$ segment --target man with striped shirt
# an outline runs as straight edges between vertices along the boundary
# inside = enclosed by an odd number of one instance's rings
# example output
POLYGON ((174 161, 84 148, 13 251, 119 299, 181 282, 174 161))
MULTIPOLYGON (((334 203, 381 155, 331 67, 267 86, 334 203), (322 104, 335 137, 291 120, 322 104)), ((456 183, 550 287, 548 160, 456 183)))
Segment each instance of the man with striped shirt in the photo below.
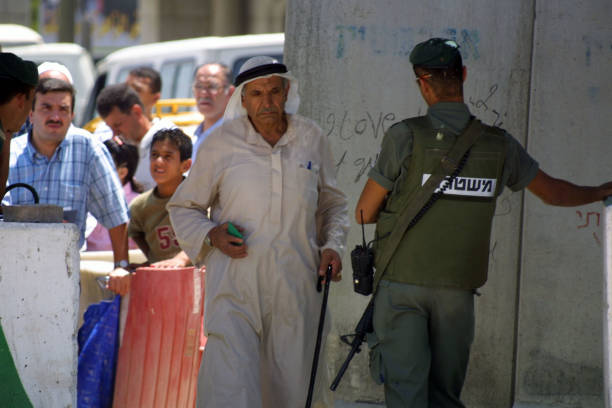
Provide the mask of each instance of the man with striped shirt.
MULTIPOLYGON (((34 93, 34 104, 30 117, 33 126, 31 131, 12 139, 11 146, 9 184, 21 182, 32 185, 38 192, 41 203, 58 205, 75 214, 70 220, 76 224, 80 231, 80 247, 84 241, 85 223, 87 212, 92 213, 97 220, 109 230, 114 254, 115 265, 118 269, 128 265, 127 228, 128 212, 121 186, 109 153, 100 142, 96 141, 84 130, 71 126, 74 104, 74 88, 67 82, 53 78, 45 78, 40 81, 34 93)), ((29 191, 22 189, 12 189, 5 198, 5 202, 12 204, 31 204, 33 200, 29 191)))

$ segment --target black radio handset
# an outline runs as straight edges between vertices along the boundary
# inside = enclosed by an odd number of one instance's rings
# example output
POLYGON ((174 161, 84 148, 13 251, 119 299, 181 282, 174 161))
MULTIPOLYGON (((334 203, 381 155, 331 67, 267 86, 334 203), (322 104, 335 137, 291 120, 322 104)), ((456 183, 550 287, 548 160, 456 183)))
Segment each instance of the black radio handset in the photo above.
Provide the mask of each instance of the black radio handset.
POLYGON ((373 277, 374 273, 373 269, 374 259, 374 253, 373 251, 366 242, 365 235, 365 231, 363 219, 363 210, 360 210, 361 218, 363 245, 357 245, 351 252, 351 261, 353 272, 353 277, 354 291, 360 294, 367 296, 371 294, 373 289, 373 277))

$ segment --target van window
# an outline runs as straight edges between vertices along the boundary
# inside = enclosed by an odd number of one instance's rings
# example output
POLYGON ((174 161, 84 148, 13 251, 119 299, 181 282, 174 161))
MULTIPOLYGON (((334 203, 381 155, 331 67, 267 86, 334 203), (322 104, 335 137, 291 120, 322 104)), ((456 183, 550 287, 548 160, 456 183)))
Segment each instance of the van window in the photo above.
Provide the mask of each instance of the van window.
MULTIPOLYGON (((232 65, 232 76, 234 80, 237 76, 241 67, 247 59, 263 54, 252 54, 254 55, 250 55, 237 58, 232 65)), ((272 55, 267 55, 275 59, 282 64, 283 60, 283 54, 270 54, 272 55)))
POLYGON ((175 97, 180 98, 187 98, 192 97, 192 85, 195 66, 194 62, 190 60, 190 64, 181 64, 178 68, 176 76, 175 93, 175 97))
POLYGON ((191 97, 191 87, 192 77, 195 67, 195 59, 183 59, 166 62, 161 66, 160 73, 162 80, 162 88, 161 99, 174 98, 191 97))

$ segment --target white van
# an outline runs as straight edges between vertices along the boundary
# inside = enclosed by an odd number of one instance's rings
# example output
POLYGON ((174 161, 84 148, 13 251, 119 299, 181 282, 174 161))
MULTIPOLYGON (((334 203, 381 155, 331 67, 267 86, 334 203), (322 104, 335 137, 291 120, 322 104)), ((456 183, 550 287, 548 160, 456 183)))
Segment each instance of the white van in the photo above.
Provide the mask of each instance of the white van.
POLYGON ((42 36, 34 30, 26 26, 15 24, 0 24, 0 46, 6 53, 5 47, 35 44, 41 44, 44 42, 42 36))
POLYGON ((227 65, 235 76, 243 62, 252 56, 263 55, 268 55, 282 61, 284 41, 284 33, 260 34, 224 37, 205 37, 156 43, 127 47, 109 54, 97 64, 98 75, 89 102, 86 115, 90 119, 96 115, 95 106, 95 100, 101 89, 108 85, 124 82, 130 70, 140 66, 147 66, 159 71, 162 79, 161 99, 180 98, 193 98, 191 87, 195 70, 199 65, 209 62, 221 62, 227 65))
POLYGON ((17 47, 5 47, 4 51, 13 53, 24 59, 33 61, 38 65, 47 61, 60 63, 66 66, 72 75, 76 92, 75 115, 74 122, 78 124, 83 122, 85 109, 95 80, 95 68, 91 56, 84 48, 77 44, 71 43, 48 43, 42 44, 17 47))

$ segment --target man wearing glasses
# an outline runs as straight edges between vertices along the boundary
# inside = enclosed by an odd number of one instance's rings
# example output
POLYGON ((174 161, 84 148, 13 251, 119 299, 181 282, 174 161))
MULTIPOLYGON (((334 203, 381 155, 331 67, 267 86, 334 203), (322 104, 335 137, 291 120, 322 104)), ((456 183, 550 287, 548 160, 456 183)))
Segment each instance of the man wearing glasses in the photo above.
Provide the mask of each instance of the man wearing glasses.
POLYGON ((192 162, 195 162, 197 155, 197 150, 204 139, 215 129, 222 124, 226 106, 230 98, 234 91, 234 87, 231 83, 230 72, 229 68, 225 65, 220 63, 208 63, 199 67, 196 71, 193 84, 193 92, 196 102, 198 111, 204 116, 204 120, 199 124, 194 133, 196 139, 193 146, 192 162))
MULTIPOLYGON (((514 192, 526 188, 549 205, 576 206, 601 200, 612 193, 612 182, 596 187, 579 186, 547 175, 518 142, 503 129, 477 124, 474 142, 465 130, 472 124, 473 117, 464 101, 463 88, 466 72, 457 44, 447 39, 433 38, 417 45, 409 56, 420 92, 428 107, 426 116, 407 119, 392 126, 386 133, 377 162, 368 174, 369 178, 358 202, 355 215, 358 223, 377 223, 376 272, 380 283, 375 292, 373 322, 374 332, 369 334, 368 342, 371 347, 371 374, 377 383, 384 383, 386 407, 465 407, 460 399, 474 334, 474 291, 487 281, 490 232, 497 198, 506 185, 514 192), (466 145, 467 154, 456 148, 466 158, 451 166, 450 174, 460 170, 454 180, 448 177, 438 184, 439 198, 411 229, 395 231, 401 211, 412 204, 413 193, 421 190, 429 177, 435 176, 438 163, 454 149, 457 139, 466 145)), ((411 213, 406 220, 415 219, 411 213)))

